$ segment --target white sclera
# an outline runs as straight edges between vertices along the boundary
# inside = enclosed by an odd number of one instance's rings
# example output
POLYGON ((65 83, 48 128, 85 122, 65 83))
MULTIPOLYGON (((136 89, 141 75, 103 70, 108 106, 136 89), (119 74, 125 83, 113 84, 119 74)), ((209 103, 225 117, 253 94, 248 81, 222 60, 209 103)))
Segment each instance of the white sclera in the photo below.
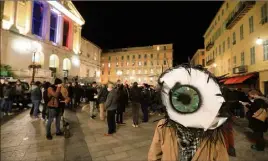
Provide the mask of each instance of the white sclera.
POLYGON ((163 75, 163 76, 159 81, 164 82, 164 86, 163 90, 166 92, 162 92, 163 104, 166 106, 169 117, 174 121, 179 123, 186 127, 199 128, 208 129, 211 125, 215 119, 224 101, 224 98, 220 96, 216 96, 216 94, 220 94, 222 93, 219 86, 215 81, 211 79, 207 82, 209 75, 202 71, 193 68, 189 69, 190 75, 185 68, 181 67, 169 72, 163 75), (201 96, 202 103, 200 108, 195 112, 187 114, 178 113, 177 111, 173 109, 168 94, 170 90, 177 82, 183 85, 189 85, 194 87, 200 92, 201 96))

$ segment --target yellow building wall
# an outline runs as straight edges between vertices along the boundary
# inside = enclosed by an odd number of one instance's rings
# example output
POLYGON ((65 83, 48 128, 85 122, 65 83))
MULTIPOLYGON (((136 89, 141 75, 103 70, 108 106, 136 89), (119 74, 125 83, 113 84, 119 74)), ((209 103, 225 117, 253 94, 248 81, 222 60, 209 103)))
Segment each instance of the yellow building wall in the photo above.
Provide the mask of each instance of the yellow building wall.
MULTIPOLYGON (((236 67, 241 66, 241 53, 244 52, 244 65, 247 65, 248 73, 264 71, 268 70, 268 60, 264 61, 263 50, 263 45, 257 45, 255 41, 259 38, 264 40, 268 40, 268 23, 264 24, 265 25, 260 24, 261 18, 261 6, 268 2, 261 1, 257 1, 253 8, 248 11, 235 25, 232 29, 223 29, 224 23, 228 16, 235 7, 238 1, 226 1, 222 6, 212 22, 213 24, 217 19, 217 25, 214 26, 214 30, 208 35, 208 33, 205 34, 205 47, 212 38, 212 35, 216 32, 218 28, 222 27, 222 32, 220 37, 214 42, 214 46, 208 51, 206 51, 206 57, 213 54, 213 50, 215 57, 215 64, 217 64, 214 75, 218 76, 223 75, 229 73, 228 77, 229 76, 236 76, 233 73, 233 68, 236 67), (251 61, 250 48, 255 47, 255 64, 251 65, 251 61), (249 24, 249 18, 253 15, 254 32, 250 33, 249 24), (240 41, 240 26, 243 25, 243 32, 244 38, 240 41), (236 34, 236 43, 237 44, 233 45, 233 35, 234 31, 236 34), (223 43, 225 40, 225 52, 223 53, 223 43), (230 48, 228 48, 228 36, 230 39, 230 48), (220 44, 222 54, 219 56, 219 48, 220 44), (236 63, 234 63, 234 56, 236 56, 236 63), (225 9, 228 2, 228 10, 225 9), (222 10, 224 10, 224 14, 222 16, 222 10), (218 21, 218 16, 220 16, 220 21, 218 21), (215 53, 217 49, 217 54, 215 53)), ((268 81, 267 77, 263 77, 264 73, 260 78, 260 82, 268 81)), ((211 67, 211 65, 207 67, 211 67)))
POLYGON ((171 43, 166 45, 154 45, 148 48, 144 47, 130 48, 126 48, 127 51, 113 52, 103 53, 101 56, 101 70, 102 68, 101 79, 102 83, 106 83, 109 81, 115 82, 119 79, 123 81, 127 80, 128 82, 132 82, 136 81, 142 83, 149 83, 153 84, 157 80, 158 76, 155 76, 161 74, 163 69, 165 70, 173 66, 173 47, 171 43), (117 71, 122 71, 122 75, 120 76, 117 75, 117 71), (164 65, 164 60, 166 60, 168 64, 164 65), (144 66, 144 61, 148 62, 146 66, 144 66), (135 74, 131 74, 133 70, 135 70, 135 74), (134 60, 136 65, 132 66, 134 60), (163 46, 167 46, 164 51, 163 46), (129 54, 129 60, 126 58, 129 54), (133 55, 135 55, 135 59, 133 60, 133 55), (110 68, 108 67, 108 63, 110 63, 110 68), (147 58, 144 57, 145 53, 147 56, 147 58), (153 58, 151 58, 151 54, 153 54, 153 58), (111 57, 111 61, 109 61, 109 57, 111 57), (122 56, 125 58, 122 60, 122 56), (159 65, 156 65, 158 61, 159 65), (116 65, 118 62, 118 68, 116 65), (108 73, 110 70, 110 76, 108 73), (129 72, 127 75, 127 70, 129 72), (152 78, 148 76, 153 76, 152 78), (141 55, 141 58, 138 56, 141 55), (118 61, 115 59, 118 58, 118 61), (141 62, 141 65, 138 63, 141 62), (153 65, 150 63, 153 62, 153 65), (123 62, 123 66, 121 65, 123 62), (129 64, 127 67, 127 63, 129 64), (147 71, 147 73, 144 72, 147 71))

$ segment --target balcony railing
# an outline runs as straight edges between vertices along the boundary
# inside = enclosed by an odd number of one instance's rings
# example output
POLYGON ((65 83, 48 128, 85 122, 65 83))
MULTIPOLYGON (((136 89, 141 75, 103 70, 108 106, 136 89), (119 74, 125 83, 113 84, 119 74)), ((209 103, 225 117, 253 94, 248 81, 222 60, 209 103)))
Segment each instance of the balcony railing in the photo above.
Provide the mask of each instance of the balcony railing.
POLYGON ((207 67, 208 66, 214 63, 215 61, 214 57, 213 59, 208 60, 206 63, 207 67))
POLYGON ((206 51, 208 51, 214 46, 214 42, 209 42, 206 47, 206 51))
POLYGON ((262 18, 260 22, 260 24, 264 25, 264 24, 268 22, 268 16, 267 16, 263 18, 262 18))
POLYGON ((247 66, 246 65, 243 65, 233 68, 233 74, 240 74, 245 73, 249 70, 247 70, 247 66))
POLYGON ((231 17, 229 17, 229 19, 227 21, 226 25, 226 29, 230 29, 245 15, 256 3, 256 1, 240 1, 237 6, 238 7, 237 11, 233 13, 231 17))

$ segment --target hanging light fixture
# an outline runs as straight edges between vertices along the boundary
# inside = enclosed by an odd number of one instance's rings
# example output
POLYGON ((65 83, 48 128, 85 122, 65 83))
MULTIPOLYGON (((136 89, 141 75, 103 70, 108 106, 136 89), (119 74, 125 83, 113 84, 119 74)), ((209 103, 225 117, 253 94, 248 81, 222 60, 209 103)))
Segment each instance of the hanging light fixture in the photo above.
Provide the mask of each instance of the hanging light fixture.
POLYGON ((262 40, 259 36, 257 40, 256 39, 256 44, 259 45, 261 45, 263 42, 263 38, 262 40))

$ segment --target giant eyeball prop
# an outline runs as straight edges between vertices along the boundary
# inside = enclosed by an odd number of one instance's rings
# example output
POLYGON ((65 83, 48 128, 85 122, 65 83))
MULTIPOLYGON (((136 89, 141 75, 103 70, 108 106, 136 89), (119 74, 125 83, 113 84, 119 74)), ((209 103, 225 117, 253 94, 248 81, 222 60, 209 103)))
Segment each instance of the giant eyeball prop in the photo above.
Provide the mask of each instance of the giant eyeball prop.
POLYGON ((167 112, 170 119, 186 127, 197 128, 201 128, 205 130, 210 129, 214 129, 218 127, 224 123, 227 118, 217 117, 220 109, 225 101, 222 95, 220 87, 217 81, 207 72, 201 69, 180 66, 174 69, 172 69, 164 73, 160 76, 159 81, 162 85, 162 90, 161 95, 163 103, 166 107, 167 112))

